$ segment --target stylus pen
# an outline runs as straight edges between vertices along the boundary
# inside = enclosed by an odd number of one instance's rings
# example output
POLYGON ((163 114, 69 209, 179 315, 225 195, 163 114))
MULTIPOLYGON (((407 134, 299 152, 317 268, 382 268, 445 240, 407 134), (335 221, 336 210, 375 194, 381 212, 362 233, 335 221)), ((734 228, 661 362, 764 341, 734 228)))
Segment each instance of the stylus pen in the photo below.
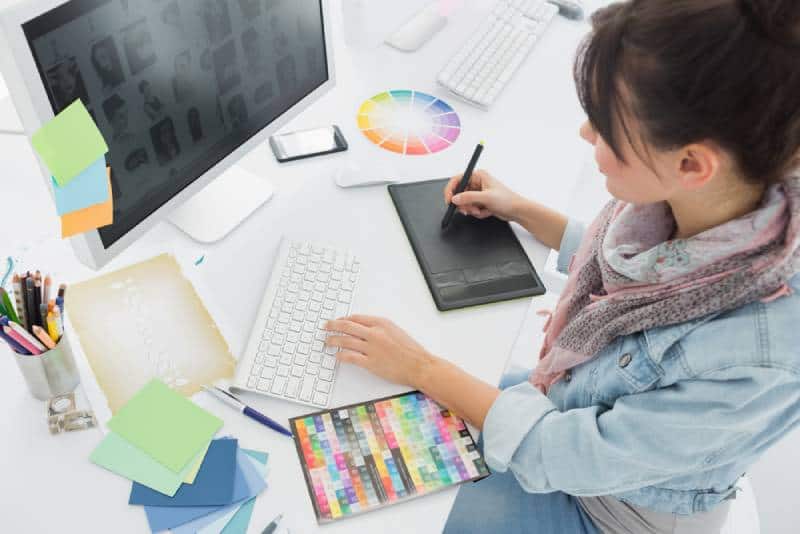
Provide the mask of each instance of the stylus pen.
POLYGON ((203 386, 204 390, 219 400, 228 404, 240 411, 246 416, 278 432, 287 436, 292 437, 292 433, 287 429, 272 419, 261 413, 247 406, 238 398, 226 390, 215 386, 211 387, 203 386))
MULTIPOLYGON (((476 147, 470 160, 463 176, 456 189, 453 193, 453 196, 464 192, 471 178, 472 174, 484 147, 483 140, 476 147)), ((454 215, 456 208, 451 199, 449 206, 441 224, 442 230, 447 229, 454 215)))

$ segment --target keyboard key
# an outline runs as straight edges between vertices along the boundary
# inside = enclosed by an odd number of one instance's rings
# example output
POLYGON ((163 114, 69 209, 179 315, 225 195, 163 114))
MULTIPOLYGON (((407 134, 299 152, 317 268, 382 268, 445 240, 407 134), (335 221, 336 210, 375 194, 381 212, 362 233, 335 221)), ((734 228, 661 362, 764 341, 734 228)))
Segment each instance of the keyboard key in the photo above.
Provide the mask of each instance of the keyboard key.
POLYGON ((284 377, 289 375, 289 367, 286 365, 281 365, 277 368, 277 372, 278 376, 282 376, 284 377))
POLYGON ((300 365, 296 365, 292 367, 291 374, 296 377, 300 377, 304 376, 305 372, 305 370, 304 366, 300 365))
POLYGON ((325 369, 321 369, 319 372, 319 376, 320 380, 324 380, 329 382, 332 381, 333 377, 333 371, 325 369))
POLYGON ((323 355, 319 352, 314 351, 310 353, 309 359, 311 362, 317 364, 321 363, 323 355))
POLYGON ((301 354, 297 353, 299 354, 296 354, 294 360, 295 364, 299 365, 304 367, 306 364, 308 360, 308 356, 301 354))
POLYGON ((259 365, 254 365, 251 369, 251 375, 256 375, 256 376, 260 375, 262 370, 263 366, 259 365))
POLYGON ((284 395, 289 398, 296 398, 298 390, 300 384, 298 379, 294 377, 290 377, 287 383, 286 388, 284 395))
POLYGON ((303 343, 299 343, 297 349, 297 353, 305 355, 309 354, 310 349, 310 345, 303 343))
POLYGON ((271 356, 279 356, 281 353, 281 345, 271 345, 269 349, 268 350, 268 354, 271 356))
POLYGON ((326 369, 334 369, 336 361, 336 358, 335 358, 331 356, 325 356, 323 359, 322 366, 326 369))
POLYGON ((343 303, 347 303, 351 302, 352 298, 352 293, 349 291, 341 290, 343 291, 340 291, 338 300, 343 303))
POLYGON ((317 332, 317 329, 315 324, 311 323, 305 323, 303 329, 304 331, 309 333, 313 333, 317 332))
POLYGON ((281 376, 277 376, 274 380, 270 391, 274 394, 278 395, 282 395, 287 382, 287 378, 281 376))
POLYGON ((317 375, 319 372, 319 367, 318 365, 313 363, 309 363, 306 367, 305 371, 307 375, 317 375))
POLYGON ((296 344, 291 342, 287 342, 284 346, 283 349, 283 353, 293 355, 296 349, 296 344))
POLYGON ((315 392, 314 395, 313 402, 318 405, 322 406, 326 406, 327 405, 328 395, 320 392, 315 392))
POLYGON ((263 364, 266 353, 262 352, 260 352, 256 355, 255 360, 255 364, 263 364))
POLYGON ((331 383, 329 382, 319 381, 316 386, 316 390, 321 392, 324 393, 329 393, 331 387, 331 383))
POLYGON ((299 396, 300 400, 307 402, 311 400, 314 386, 315 382, 315 378, 312 376, 306 376, 303 380, 299 396))
POLYGON ((293 354, 291 354, 283 352, 280 357, 279 362, 280 364, 285 365, 289 365, 292 363, 293 359, 293 354))
POLYGON ((260 343, 259 342, 258 351, 262 351, 266 352, 268 349, 270 345, 271 344, 267 341, 262 341, 260 343))
POLYGON ((275 370, 276 369, 268 367, 263 368, 263 369, 261 373, 261 377, 266 379, 270 379, 274 377, 275 375, 275 370))
POLYGON ((272 384, 271 380, 264 379, 260 379, 258 383, 257 389, 261 390, 262 391, 267 392, 269 391, 272 384))
POLYGON ((301 335, 300 340, 304 343, 311 344, 314 340, 313 336, 311 333, 303 332, 301 335))
POLYGON ((247 383, 247 387, 251 389, 256 389, 257 387, 258 381, 258 377, 254 376, 250 376, 247 383))
POLYGON ((292 332, 298 333, 302 331, 302 320, 293 320, 290 324, 288 329, 292 332))
POLYGON ((265 365, 271 367, 276 367, 278 363, 278 359, 274 357, 266 357, 264 363, 265 365))
POLYGON ((291 331, 287 334, 286 338, 287 342, 293 343, 297 343, 299 340, 299 333, 295 331, 291 331))
POLYGON ((312 345, 312 350, 316 352, 323 352, 324 348, 324 343, 321 341, 314 341, 312 345))

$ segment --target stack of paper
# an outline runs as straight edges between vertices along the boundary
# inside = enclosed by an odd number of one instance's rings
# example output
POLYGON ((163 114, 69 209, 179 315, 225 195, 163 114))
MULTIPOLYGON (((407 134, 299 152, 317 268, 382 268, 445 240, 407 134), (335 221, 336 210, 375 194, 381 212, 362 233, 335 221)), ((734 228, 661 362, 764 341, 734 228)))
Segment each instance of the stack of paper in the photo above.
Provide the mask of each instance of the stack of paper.
POLYGON ((113 220, 113 198, 111 186, 110 171, 106 166, 105 155, 108 151, 106 143, 88 111, 80 100, 76 100, 32 136, 32 145, 50 171, 57 211, 61 217, 63 238, 111 224, 113 220))
POLYGON ((265 480, 267 457, 265 453, 240 449, 236 439, 211 439, 222 425, 222 421, 172 390, 158 380, 153 380, 135 395, 108 423, 110 432, 90 456, 92 462, 134 481, 128 504, 143 506, 153 532, 171 529, 175 532, 204 532, 245 532, 256 496, 267 487, 265 480))

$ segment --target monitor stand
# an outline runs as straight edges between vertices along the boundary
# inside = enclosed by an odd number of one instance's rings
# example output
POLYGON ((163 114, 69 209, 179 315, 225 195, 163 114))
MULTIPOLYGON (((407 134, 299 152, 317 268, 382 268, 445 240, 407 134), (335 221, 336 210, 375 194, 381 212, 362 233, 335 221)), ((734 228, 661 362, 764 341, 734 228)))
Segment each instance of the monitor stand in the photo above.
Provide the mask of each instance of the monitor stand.
POLYGON ((197 241, 204 243, 212 243, 222 239, 269 199, 273 193, 273 188, 265 178, 256 175, 245 169, 240 165, 234 165, 173 211, 169 218, 170 222, 197 241))

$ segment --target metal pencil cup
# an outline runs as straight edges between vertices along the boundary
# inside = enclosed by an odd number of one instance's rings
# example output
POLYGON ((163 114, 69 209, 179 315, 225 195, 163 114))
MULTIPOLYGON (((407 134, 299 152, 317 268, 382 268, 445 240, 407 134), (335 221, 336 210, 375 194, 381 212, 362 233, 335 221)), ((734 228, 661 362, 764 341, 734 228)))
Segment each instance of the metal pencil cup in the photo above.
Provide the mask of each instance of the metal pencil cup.
POLYGON ((14 354, 15 358, 32 395, 41 400, 47 400, 54 396, 61 395, 74 391, 79 383, 79 375, 70 343, 65 333, 54 348, 39 355, 26 355, 14 354))

